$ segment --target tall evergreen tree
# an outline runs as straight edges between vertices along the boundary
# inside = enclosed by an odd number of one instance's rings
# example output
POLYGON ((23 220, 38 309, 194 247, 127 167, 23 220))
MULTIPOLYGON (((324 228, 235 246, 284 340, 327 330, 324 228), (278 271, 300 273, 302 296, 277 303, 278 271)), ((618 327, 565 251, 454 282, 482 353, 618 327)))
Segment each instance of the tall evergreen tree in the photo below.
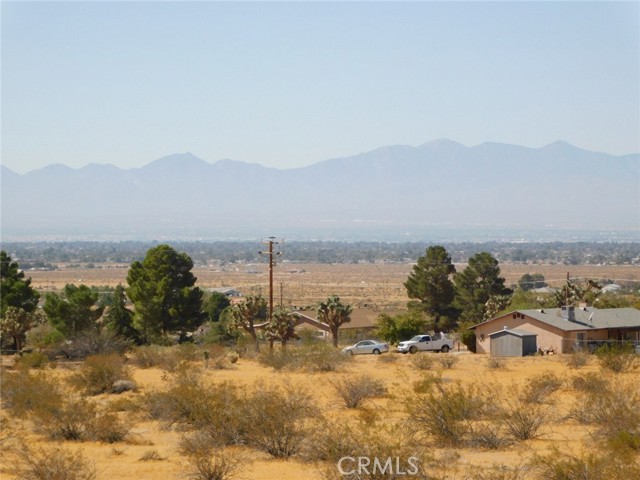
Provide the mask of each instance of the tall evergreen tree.
POLYGON ((454 304, 461 312, 461 316, 465 320, 479 323, 483 320, 488 300, 493 296, 512 295, 512 291, 504 285, 505 279, 500 276, 499 262, 490 254, 486 252, 481 252, 471 257, 467 267, 454 275, 454 281, 456 292, 454 304))
POLYGON ((135 305, 135 320, 145 342, 153 338, 174 331, 185 331, 190 328, 195 328, 201 323, 204 317, 202 313, 202 292, 198 287, 194 287, 197 278, 192 274, 193 262, 186 253, 179 253, 168 245, 160 245, 147 251, 145 258, 142 262, 137 261, 132 263, 127 276, 128 287, 125 292, 135 305))
POLYGON ((455 295, 455 287, 450 277, 456 272, 455 268, 447 251, 443 246, 432 246, 427 248, 424 255, 419 258, 407 280, 404 284, 409 298, 419 300, 424 311, 434 318, 434 325, 438 329, 441 316, 456 317, 456 311, 453 307, 453 302, 455 295))
POLYGON ((338 347, 338 333, 340 326, 351 321, 350 316, 352 312, 352 307, 341 302, 339 297, 334 295, 329 297, 326 302, 320 302, 317 310, 318 320, 325 323, 329 326, 332 337, 334 347, 338 347))
POLYGON ((60 296, 54 293, 48 293, 45 298, 45 303, 43 308, 51 324, 64 335, 73 336, 82 331, 97 327, 96 321, 101 317, 104 307, 96 306, 99 299, 99 294, 85 285, 78 286, 71 284, 65 285, 63 295, 60 296))
POLYGON ((126 298, 124 289, 120 283, 115 289, 112 300, 105 315, 105 326, 121 337, 132 340, 136 343, 141 343, 141 337, 140 333, 134 326, 133 321, 134 317, 133 312, 126 307, 126 298))
POLYGON ((17 262, 12 261, 11 257, 4 251, 0 251, 0 302, 1 308, 0 313, 0 317, 4 317, 7 308, 11 306, 21 309, 28 313, 35 311, 40 297, 39 293, 31 286, 31 278, 25 278, 24 272, 20 270, 17 262))
POLYGON ((221 314, 224 309, 230 306, 231 303, 229 299, 225 294, 218 292, 214 291, 207 299, 204 306, 204 310, 208 316, 209 321, 214 322, 218 322, 221 314))

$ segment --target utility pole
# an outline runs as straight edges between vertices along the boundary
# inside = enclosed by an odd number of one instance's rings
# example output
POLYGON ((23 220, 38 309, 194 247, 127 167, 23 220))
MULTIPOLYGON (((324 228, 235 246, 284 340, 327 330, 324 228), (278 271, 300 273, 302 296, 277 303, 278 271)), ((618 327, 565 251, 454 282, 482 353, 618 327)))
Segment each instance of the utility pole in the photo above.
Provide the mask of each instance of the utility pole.
POLYGON ((268 255, 269 259, 269 320, 271 320, 273 315, 273 270, 276 264, 274 256, 281 255, 281 251, 274 251, 274 245, 278 245, 280 242, 275 241, 275 237, 269 237, 268 241, 264 241, 261 243, 268 246, 268 251, 259 251, 258 253, 261 255, 268 255))

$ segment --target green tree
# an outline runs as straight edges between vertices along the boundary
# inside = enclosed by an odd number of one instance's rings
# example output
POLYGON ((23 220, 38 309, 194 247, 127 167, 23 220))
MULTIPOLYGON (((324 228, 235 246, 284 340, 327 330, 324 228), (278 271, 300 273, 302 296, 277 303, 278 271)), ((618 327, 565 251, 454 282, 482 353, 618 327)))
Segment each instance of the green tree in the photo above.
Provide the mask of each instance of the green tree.
POLYGON ((105 326, 121 337, 132 340, 136 343, 141 343, 141 336, 139 331, 134 327, 133 323, 134 313, 126 307, 126 298, 124 288, 119 284, 115 289, 111 303, 105 315, 105 326))
POLYGON ((45 303, 43 309, 47 316, 50 322, 55 328, 66 336, 73 336, 82 331, 97 327, 96 322, 102 315, 104 308, 96 305, 99 299, 99 294, 85 285, 76 286, 72 284, 67 284, 64 288, 63 297, 53 293, 48 293, 45 298, 45 303))
POLYGON ((233 306, 231 312, 236 328, 240 328, 249 333, 254 343, 256 351, 259 351, 259 346, 256 322, 266 320, 268 315, 267 304, 266 300, 261 295, 249 296, 242 302, 233 306))
POLYGON ((33 327, 38 324, 44 323, 46 319, 43 312, 39 310, 28 312, 21 308, 9 306, 0 319, 0 335, 3 341, 7 337, 11 338, 13 342, 13 349, 16 351, 21 351, 24 345, 26 338, 26 333, 33 327))
POLYGON ((432 246, 427 249, 424 255, 419 258, 407 280, 404 284, 409 298, 419 300, 425 312, 434 318, 434 324, 438 328, 441 316, 455 317, 455 310, 452 305, 455 295, 455 287, 450 278, 456 272, 455 267, 451 262, 451 258, 443 246, 432 246))
POLYGON ((274 313, 272 318, 265 328, 265 333, 272 349, 274 341, 280 341, 283 348, 286 348, 288 341, 298 337, 295 332, 296 319, 292 312, 283 308, 279 308, 274 313))
POLYGON ((214 322, 218 322, 220 318, 220 315, 224 309, 228 307, 231 303, 228 297, 222 293, 213 291, 207 299, 204 306, 204 310, 208 316, 209 321, 214 322))
POLYGON ((384 313, 379 315, 377 326, 377 335, 390 343, 397 343, 403 340, 408 340, 414 336, 425 332, 429 326, 426 318, 424 312, 416 310, 412 310, 395 316, 390 316, 384 313))
POLYGON ((145 342, 153 338, 175 331, 183 331, 199 326, 203 319, 202 308, 202 292, 198 287, 194 287, 197 278, 192 274, 193 262, 186 253, 179 253, 168 245, 160 245, 148 250, 143 261, 132 263, 127 276, 128 287, 125 292, 135 306, 135 320, 145 342))
POLYGON ((25 278, 24 272, 20 270, 17 262, 13 262, 10 256, 4 251, 0 251, 0 302, 1 308, 0 313, 0 317, 4 317, 6 309, 11 306, 21 309, 28 313, 35 311, 40 297, 39 293, 31 286, 31 278, 25 278))
POLYGON ((349 305, 343 304, 338 296, 333 295, 328 298, 326 302, 320 302, 317 310, 318 320, 328 325, 331 333, 334 347, 338 347, 338 333, 340 326, 351 321, 350 316, 352 312, 352 307, 349 305))
POLYGON ((524 273, 518 281, 518 287, 525 292, 531 290, 546 287, 547 285, 544 275, 539 273, 532 273, 534 274, 524 273))
POLYGON ((483 321, 487 303, 492 296, 512 295, 512 291, 504 285, 505 279, 500 276, 499 262, 487 252, 481 252, 471 257, 467 267, 454 275, 454 284, 456 288, 456 295, 453 304, 460 310, 462 319, 478 323, 483 321))

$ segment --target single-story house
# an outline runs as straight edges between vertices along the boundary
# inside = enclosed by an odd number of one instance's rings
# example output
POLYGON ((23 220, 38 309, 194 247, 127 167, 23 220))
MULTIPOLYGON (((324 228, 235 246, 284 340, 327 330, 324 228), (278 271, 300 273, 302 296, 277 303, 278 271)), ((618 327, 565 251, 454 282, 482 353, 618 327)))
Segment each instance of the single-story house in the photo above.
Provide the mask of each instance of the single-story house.
POLYGON ((213 293, 213 292, 220 293, 228 297, 241 297, 241 292, 236 289, 229 287, 219 287, 215 288, 212 288, 208 289, 208 292, 213 293))
MULTIPOLYGON (((379 312, 366 308, 353 309, 350 316, 351 321, 342 325, 339 330, 339 339, 342 341, 357 341, 366 338, 374 338, 379 312)), ((297 323, 296 328, 308 328, 314 330, 319 338, 330 338, 330 330, 328 325, 317 320, 315 312, 312 314, 296 311, 292 313, 297 317, 297 323)))
POLYGON ((569 307, 544 309, 518 310, 502 315, 473 326, 476 336, 476 353, 491 353, 491 335, 502 330, 519 330, 536 335, 538 348, 554 351, 558 353, 569 353, 581 349, 591 349, 603 343, 618 341, 628 341, 640 346, 640 310, 633 308, 619 308, 599 309, 591 307, 569 307))

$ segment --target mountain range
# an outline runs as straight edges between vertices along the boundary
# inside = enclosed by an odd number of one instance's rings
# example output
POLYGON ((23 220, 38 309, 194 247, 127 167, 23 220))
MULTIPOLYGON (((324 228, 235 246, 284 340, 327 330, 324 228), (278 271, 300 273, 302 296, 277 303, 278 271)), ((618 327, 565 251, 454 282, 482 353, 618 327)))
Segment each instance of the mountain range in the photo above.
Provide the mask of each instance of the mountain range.
POLYGON ((489 142, 470 147, 448 140, 438 140, 419 146, 387 146, 354 156, 325 160, 303 168, 279 169, 229 159, 209 163, 189 153, 166 156, 139 168, 123 169, 111 165, 91 164, 76 170, 57 163, 22 175, 1 166, 2 232, 3 239, 81 238, 144 239, 181 238, 221 239, 278 235, 308 239, 319 238, 358 239, 397 236, 411 235, 441 226, 491 227, 496 231, 515 228, 578 229, 640 231, 640 154, 617 156, 584 150, 561 141, 537 149, 489 142))

